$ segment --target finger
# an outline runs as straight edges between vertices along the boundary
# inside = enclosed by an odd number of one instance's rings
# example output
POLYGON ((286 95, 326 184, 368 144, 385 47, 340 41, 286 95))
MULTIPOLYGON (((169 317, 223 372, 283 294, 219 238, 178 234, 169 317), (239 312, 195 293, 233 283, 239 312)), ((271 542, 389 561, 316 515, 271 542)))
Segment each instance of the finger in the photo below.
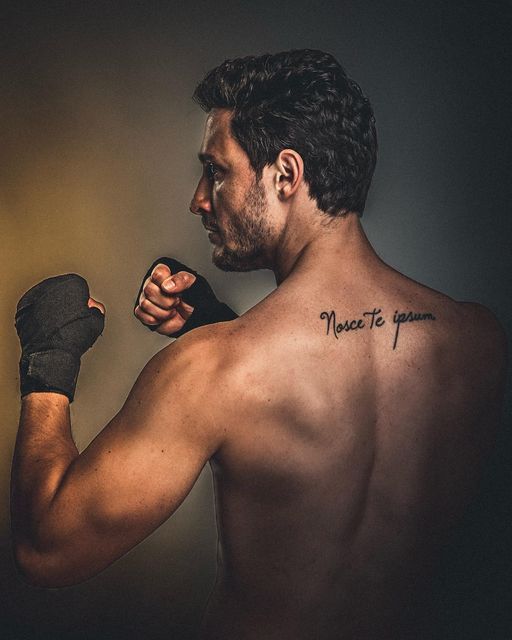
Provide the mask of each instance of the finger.
POLYGON ((173 336, 171 335, 175 333, 182 329, 186 321, 186 320, 181 317, 178 312, 173 318, 166 321, 160 324, 156 330, 156 332, 162 335, 173 336))
POLYGON ((152 326, 160 324, 158 320, 157 320, 152 316, 146 313, 138 305, 134 310, 134 314, 143 324, 147 325, 152 326))
POLYGON ((171 271, 169 267, 165 264, 159 263, 153 268, 150 278, 153 282, 159 286, 163 281, 171 275, 171 271))
MULTIPOLYGON (((138 306, 139 306, 144 313, 153 317, 159 322, 165 321, 174 315, 174 309, 163 309, 142 296, 138 306)), ((178 298, 175 301, 175 305, 179 304, 178 298)))
POLYGON ((167 278, 161 283, 160 287, 163 292, 172 294, 184 291, 192 286, 196 279, 194 275, 185 271, 181 271, 167 278))
POLYGON ((181 301, 175 310, 176 312, 174 316, 163 322, 159 326, 156 330, 157 333, 169 336, 181 330, 192 313, 195 308, 181 301))
POLYGON ((164 293, 161 291, 160 287, 148 279, 144 286, 139 299, 139 305, 144 298, 148 300, 157 306, 162 309, 168 310, 176 306, 177 302, 177 296, 164 293))
POLYGON ((176 310, 182 318, 186 321, 191 315, 194 310, 194 307, 186 303, 182 300, 181 300, 180 304, 176 306, 176 310))
POLYGON ((87 302, 89 308, 94 308, 92 307, 98 308, 103 315, 105 315, 106 311, 105 307, 101 302, 97 301, 91 297, 89 297, 88 302, 88 304, 87 302))
POLYGON ((195 308, 181 301, 180 305, 175 308, 173 317, 159 324, 157 329, 155 331, 162 335, 171 336, 175 333, 181 330, 195 308))

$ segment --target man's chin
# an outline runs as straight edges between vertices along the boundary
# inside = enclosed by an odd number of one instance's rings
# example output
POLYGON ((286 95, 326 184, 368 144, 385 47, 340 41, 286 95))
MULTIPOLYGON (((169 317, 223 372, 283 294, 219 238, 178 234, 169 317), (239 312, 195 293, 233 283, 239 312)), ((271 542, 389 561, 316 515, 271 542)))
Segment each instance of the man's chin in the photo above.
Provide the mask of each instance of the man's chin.
POLYGON ((258 259, 255 257, 243 257, 229 253, 222 249, 216 247, 213 252, 212 257, 212 263, 218 268, 227 272, 246 272, 254 270, 266 268, 262 265, 258 264, 258 259))

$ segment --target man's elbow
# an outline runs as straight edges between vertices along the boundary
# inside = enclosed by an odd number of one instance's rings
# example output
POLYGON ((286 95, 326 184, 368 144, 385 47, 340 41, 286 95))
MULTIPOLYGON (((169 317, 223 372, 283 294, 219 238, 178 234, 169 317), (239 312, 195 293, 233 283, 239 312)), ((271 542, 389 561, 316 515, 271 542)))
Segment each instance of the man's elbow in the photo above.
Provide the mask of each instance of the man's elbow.
POLYGON ((84 575, 77 571, 65 558, 54 553, 37 551, 38 550, 25 543, 14 543, 12 548, 14 561, 18 574, 22 581, 31 586, 43 588, 60 588, 77 584, 84 581, 90 576, 84 575))
POLYGON ((27 543, 19 543, 13 542, 12 548, 14 561, 18 574, 22 581, 31 586, 50 587, 55 586, 47 582, 48 574, 45 567, 44 556, 38 552, 27 543))

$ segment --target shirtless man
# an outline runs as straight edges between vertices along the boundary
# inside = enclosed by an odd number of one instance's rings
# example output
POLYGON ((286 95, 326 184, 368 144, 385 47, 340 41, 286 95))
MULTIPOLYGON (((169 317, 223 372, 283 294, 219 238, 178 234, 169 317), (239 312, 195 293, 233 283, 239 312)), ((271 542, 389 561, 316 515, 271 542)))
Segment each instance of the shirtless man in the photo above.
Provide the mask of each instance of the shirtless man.
MULTIPOLYGON (((80 455, 71 439, 68 393, 25 389, 12 474, 12 515, 15 558, 26 581, 45 587, 78 583, 101 571, 147 536, 176 511, 208 461, 213 472, 219 541, 217 578, 202 624, 204 640, 379 640, 409 637, 423 587, 427 584, 433 560, 474 493, 483 459, 492 443, 501 410, 506 362, 504 333, 493 315, 481 305, 457 302, 398 273, 379 258, 365 236, 360 219, 375 162, 376 143, 373 116, 368 101, 331 56, 316 51, 298 51, 226 62, 207 76, 195 94, 208 116, 199 158, 205 168, 190 205, 209 230, 215 265, 226 270, 273 269, 278 288, 238 319, 201 326, 181 336, 153 357, 142 371, 122 409, 80 455)), ((194 315, 195 307, 182 300, 195 279, 184 270, 174 274, 162 263, 145 282, 135 315, 164 335, 176 335, 194 315)))

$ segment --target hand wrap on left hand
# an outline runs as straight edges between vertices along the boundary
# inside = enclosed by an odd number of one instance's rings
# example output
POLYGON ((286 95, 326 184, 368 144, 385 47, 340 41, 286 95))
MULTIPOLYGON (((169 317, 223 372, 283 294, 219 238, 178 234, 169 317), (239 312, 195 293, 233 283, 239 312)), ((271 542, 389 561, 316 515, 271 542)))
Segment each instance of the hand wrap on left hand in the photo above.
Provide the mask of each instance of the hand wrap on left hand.
MULTIPOLYGON (((152 264, 144 277, 135 302, 136 307, 139 303, 141 294, 145 283, 152 273, 154 268, 159 264, 163 264, 169 267, 172 275, 182 271, 192 274, 196 279, 190 287, 179 294, 183 301, 194 308, 193 312, 181 329, 171 334, 170 337, 177 338, 193 329, 210 324, 234 320, 240 316, 226 304, 218 300, 212 288, 206 278, 193 269, 172 258, 166 257, 161 257, 152 264)), ((148 326, 150 330, 155 331, 159 326, 148 326)))
POLYGON ((62 393, 73 401, 80 365, 80 358, 94 343, 104 329, 104 316, 98 308, 88 306, 89 290, 86 280, 77 274, 67 274, 46 279, 33 287, 22 296, 17 306, 15 324, 22 348, 20 363, 20 385, 22 397, 33 391, 50 391, 62 393))

